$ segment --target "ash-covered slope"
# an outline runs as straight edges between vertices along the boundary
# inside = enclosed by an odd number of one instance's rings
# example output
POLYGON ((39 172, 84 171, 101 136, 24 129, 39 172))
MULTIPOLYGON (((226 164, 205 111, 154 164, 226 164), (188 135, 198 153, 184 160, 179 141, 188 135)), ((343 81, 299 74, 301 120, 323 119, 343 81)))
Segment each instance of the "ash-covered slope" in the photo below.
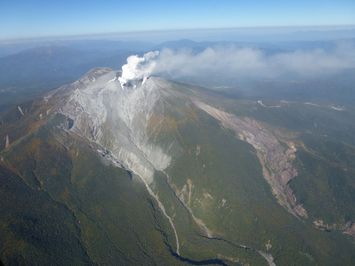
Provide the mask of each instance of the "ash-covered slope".
MULTIPOLYGON (((35 103, 18 107, 3 118, 0 135, 5 141, 1 153, 1 173, 11 172, 19 183, 16 187, 23 186, 30 190, 29 197, 39 194, 47 195, 48 199, 38 200, 47 204, 62 206, 63 217, 70 217, 66 223, 69 239, 78 239, 79 246, 71 247, 75 258, 83 264, 149 264, 170 265, 174 264, 283 265, 332 265, 337 264, 352 265, 354 248, 351 238, 341 232, 352 232, 353 211, 343 212, 347 220, 337 219, 339 226, 327 233, 316 228, 312 222, 321 218, 309 205, 305 205, 293 183, 303 171, 297 153, 305 147, 299 133, 256 118, 267 111, 251 101, 239 102, 237 107, 233 107, 234 102, 201 89, 139 74, 131 76, 105 68, 98 68, 91 71, 76 82, 62 87, 35 103)), ((7 242, 1 248, 1 259, 7 262, 23 254, 26 262, 37 262, 30 254, 33 249, 40 254, 47 254, 44 247, 39 249, 28 235, 38 236, 36 231, 23 230, 21 222, 15 237, 12 228, 11 219, 2 222, 7 242), (16 249, 16 255, 3 252, 16 241, 24 241, 29 248, 16 249)), ((50 235, 39 236, 40 241, 50 241, 50 235)), ((70 257, 66 252, 62 264, 70 257)), ((36 220, 39 214, 34 213, 31 219, 36 220)), ((17 191, 13 192, 8 198, 15 197, 17 191)), ((43 261, 51 262, 52 256, 43 261)), ((19 216, 20 210, 12 215, 19 216)), ((45 227, 51 232, 56 229, 45 227)))
POLYGON ((85 138, 98 144, 109 151, 123 166, 138 174, 146 183, 151 183, 153 178, 154 170, 163 170, 170 164, 170 157, 159 147, 149 143, 146 129, 154 108, 158 101, 162 101, 164 97, 163 81, 154 78, 148 80, 143 84, 139 84, 139 89, 132 86, 123 87, 118 80, 118 73, 107 69, 93 70, 89 75, 61 90, 53 96, 58 103, 58 111, 72 120, 72 126, 71 131, 85 138), (63 91, 68 97, 62 96, 63 91))

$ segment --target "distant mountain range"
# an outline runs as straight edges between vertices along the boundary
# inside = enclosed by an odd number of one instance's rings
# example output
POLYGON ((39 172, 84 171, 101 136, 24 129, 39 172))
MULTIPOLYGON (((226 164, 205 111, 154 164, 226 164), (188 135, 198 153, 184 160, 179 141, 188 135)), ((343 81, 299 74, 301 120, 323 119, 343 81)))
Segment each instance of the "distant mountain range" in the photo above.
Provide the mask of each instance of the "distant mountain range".
MULTIPOLYGON (((5 44, 0 45, 0 70, 0 110, 6 106, 38 96, 43 92, 73 81, 77 79, 92 68, 98 66, 119 69, 125 62, 128 55, 135 54, 141 54, 150 50, 160 50, 167 48, 175 50, 188 49, 196 53, 201 51, 208 47, 225 46, 232 45, 238 47, 246 47, 260 49, 265 54, 293 51, 297 49, 306 50, 320 48, 326 51, 334 48, 339 40, 304 42, 266 42, 262 43, 242 42, 198 42, 186 39, 164 42, 160 44, 154 44, 146 42, 129 42, 94 40, 87 40, 57 41, 38 43, 17 44, 13 45, 5 44)), ((278 97, 287 97, 295 93, 292 79, 284 81, 264 81, 260 80, 249 82, 232 82, 227 88, 227 93, 237 95, 241 93, 245 96, 249 95, 258 97, 264 95, 265 90, 270 95, 274 95, 278 97)), ((348 92, 346 98, 342 97, 343 93, 334 94, 335 98, 342 102, 352 102, 354 98, 352 75, 342 73, 327 80, 301 81, 302 85, 298 86, 297 96, 307 96, 310 86, 315 87, 312 92, 317 100, 323 98, 318 96, 328 93, 333 93, 333 88, 326 89, 336 80, 343 84, 341 89, 348 92)), ((203 80, 181 80, 184 81, 214 88, 214 84, 207 78, 203 80)), ((347 39, 348 42, 354 42, 354 39, 347 39)))

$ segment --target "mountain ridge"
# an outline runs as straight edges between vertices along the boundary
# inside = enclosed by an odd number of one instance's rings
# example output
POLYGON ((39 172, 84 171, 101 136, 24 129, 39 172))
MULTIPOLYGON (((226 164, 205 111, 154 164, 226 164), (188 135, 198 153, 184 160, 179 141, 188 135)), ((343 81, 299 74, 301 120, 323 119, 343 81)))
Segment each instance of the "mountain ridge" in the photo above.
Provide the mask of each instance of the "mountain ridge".
MULTIPOLYGON (((83 233, 78 239, 94 263, 100 264, 117 261, 124 263, 138 263, 149 257, 148 264, 162 263, 177 264, 228 264, 283 265, 291 260, 296 264, 309 265, 313 262, 330 265, 337 259, 341 259, 345 265, 351 265, 353 246, 352 241, 336 229, 329 233, 316 229, 313 224, 314 209, 304 205, 304 195, 299 199, 299 187, 294 187, 293 183, 302 180, 299 156, 303 149, 298 134, 283 128, 283 133, 274 133, 282 129, 257 120, 254 116, 269 112, 280 112, 249 101, 239 101, 236 108, 231 105, 232 101, 223 97, 219 98, 201 89, 152 77, 138 82, 137 88, 123 88, 118 80, 120 72, 107 68, 95 68, 75 82, 61 87, 38 101, 15 108, 3 118, 0 133, 1 138, 9 137, 9 145, 1 147, 1 167, 19 175, 19 180, 32 189, 33 195, 42 190, 72 210, 80 222, 76 222, 83 233), (262 161, 271 173, 277 168, 267 161, 268 153, 260 153, 259 148, 272 149, 264 142, 254 138, 258 133, 248 127, 254 128, 272 135, 282 151, 288 153, 286 142, 290 141, 290 161, 280 163, 293 164, 299 174, 295 177, 287 178, 281 184, 287 186, 307 211, 308 216, 296 214, 297 219, 287 207, 283 208, 272 193, 272 184, 265 179, 262 161), (234 124, 221 121, 221 114, 232 119, 234 124), (96 245, 95 239, 111 254, 96 245), (124 234, 120 233, 121 226, 130 233, 124 234), (135 231, 146 226, 151 229, 135 231), (257 114, 248 114, 253 109, 257 114), (107 234, 115 235, 111 240, 107 234), (325 255, 323 249, 330 253, 325 255)), ((283 107, 286 111, 293 106, 285 103, 283 107)), ((316 111, 318 107, 312 105, 312 111, 316 111)), ((9 257, 1 253, 1 259, 9 257)), ((26 245, 31 245, 31 241, 27 240, 26 245)))

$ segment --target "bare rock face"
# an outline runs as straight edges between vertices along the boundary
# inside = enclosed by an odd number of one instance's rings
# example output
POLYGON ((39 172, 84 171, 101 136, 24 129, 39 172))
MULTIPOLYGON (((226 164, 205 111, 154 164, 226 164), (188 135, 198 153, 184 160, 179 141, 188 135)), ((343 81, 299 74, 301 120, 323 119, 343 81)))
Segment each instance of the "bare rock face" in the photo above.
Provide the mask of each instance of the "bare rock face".
POLYGON ((6 135, 5 142, 5 149, 8 149, 10 146, 10 142, 9 137, 10 136, 6 135))
POLYGON ((353 222, 348 222, 345 227, 344 234, 345 234, 352 236, 354 239, 355 237, 355 223, 353 222))
POLYGON ((351 236, 351 237, 355 238, 355 223, 351 221, 348 222, 344 224, 335 224, 337 223, 332 224, 328 224, 323 221, 324 220, 318 219, 316 220, 314 220, 313 223, 314 227, 320 230, 325 231, 329 231, 327 232, 334 231, 340 231, 347 235, 351 236))
POLYGON ((81 79, 68 86, 61 89, 57 92, 58 97, 62 97, 63 93, 67 95, 66 102, 61 104, 59 111, 73 121, 73 125, 70 130, 74 133, 94 142, 103 148, 109 150, 116 159, 126 168, 130 169, 141 177, 149 184, 153 181, 153 175, 155 170, 163 170, 170 164, 170 157, 163 152, 161 148, 150 143, 146 130, 155 105, 161 96, 161 88, 159 85, 159 80, 152 78, 134 87, 122 86, 118 79, 119 73, 105 68, 103 69, 95 69, 81 79))
POLYGON ((199 101, 195 101, 195 105, 219 121, 220 121, 223 127, 233 130, 240 139, 247 142, 255 148, 259 161, 262 167, 264 177, 271 187, 273 193, 280 205, 281 205, 290 213, 297 217, 308 218, 307 212, 302 205, 298 204, 295 196, 288 184, 293 178, 297 176, 297 169, 291 164, 295 157, 296 147, 291 143, 286 143, 288 147, 284 147, 274 135, 273 133, 261 125, 261 123, 249 118, 239 118, 234 115, 218 109, 199 101))

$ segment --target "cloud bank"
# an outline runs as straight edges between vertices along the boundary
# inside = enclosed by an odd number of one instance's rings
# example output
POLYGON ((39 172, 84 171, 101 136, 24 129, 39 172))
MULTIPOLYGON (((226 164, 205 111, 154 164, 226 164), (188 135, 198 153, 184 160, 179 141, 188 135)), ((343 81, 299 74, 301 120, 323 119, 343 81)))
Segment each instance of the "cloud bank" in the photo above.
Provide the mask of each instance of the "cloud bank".
POLYGON ((195 53, 190 50, 179 50, 179 51, 167 49, 147 53, 140 57, 136 55, 130 56, 127 60, 127 64, 122 67, 122 75, 121 82, 127 82, 133 79, 143 79, 153 75, 172 78, 173 79, 186 79, 231 80, 267 78, 290 77, 298 77, 305 78, 333 74, 348 69, 355 68, 355 47, 350 43, 339 45, 330 51, 326 51, 322 49, 304 50, 267 54, 261 50, 250 48, 243 48, 232 46, 209 47, 199 53, 195 53))

